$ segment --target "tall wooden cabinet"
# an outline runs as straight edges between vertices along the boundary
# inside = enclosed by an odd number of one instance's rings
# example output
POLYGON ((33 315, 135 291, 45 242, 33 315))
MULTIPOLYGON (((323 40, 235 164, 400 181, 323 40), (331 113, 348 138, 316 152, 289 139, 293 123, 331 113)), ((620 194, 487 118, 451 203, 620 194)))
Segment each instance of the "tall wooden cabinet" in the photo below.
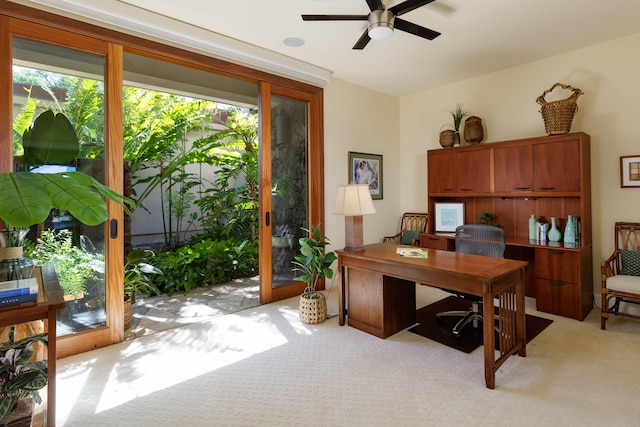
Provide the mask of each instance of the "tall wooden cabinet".
MULTIPOLYGON (((593 305, 592 242, 591 232, 590 137, 584 133, 573 133, 562 135, 516 140, 445 149, 428 150, 427 155, 429 212, 435 212, 434 204, 440 202, 465 202, 465 223, 476 223, 482 212, 489 212, 495 215, 495 223, 504 228, 507 238, 506 257, 528 261, 525 284, 526 294, 535 298, 538 310, 581 320, 586 317, 593 305), (555 217, 563 231, 569 214, 580 219, 581 226, 579 242, 574 244, 561 242, 542 242, 528 239, 528 219, 532 214, 546 222, 555 217)), ((421 245, 425 247, 454 249, 453 236, 435 234, 434 229, 434 215, 429 216, 428 234, 421 236, 421 245)))

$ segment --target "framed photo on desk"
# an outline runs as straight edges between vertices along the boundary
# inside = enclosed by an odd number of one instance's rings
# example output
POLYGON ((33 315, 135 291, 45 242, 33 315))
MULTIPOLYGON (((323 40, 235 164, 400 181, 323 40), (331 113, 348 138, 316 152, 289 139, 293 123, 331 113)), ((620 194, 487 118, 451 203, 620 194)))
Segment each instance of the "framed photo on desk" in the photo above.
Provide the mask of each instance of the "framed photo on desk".
POLYGON ((434 203, 435 217, 435 233, 454 233, 457 227, 464 224, 465 212, 465 206, 464 202, 438 203, 434 203))

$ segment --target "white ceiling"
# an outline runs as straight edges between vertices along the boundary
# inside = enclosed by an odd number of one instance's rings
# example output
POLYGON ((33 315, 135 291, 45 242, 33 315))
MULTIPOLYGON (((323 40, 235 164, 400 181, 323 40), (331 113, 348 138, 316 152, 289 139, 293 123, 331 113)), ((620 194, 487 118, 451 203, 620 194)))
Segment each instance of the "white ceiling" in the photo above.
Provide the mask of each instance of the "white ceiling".
MULTIPOLYGON (((146 0, 15 0, 36 7, 50 7, 72 11, 77 14, 141 33, 189 44, 181 35, 191 30, 213 43, 221 44, 219 35, 223 35, 231 49, 246 49, 245 57, 264 56, 264 52, 256 47, 268 50, 267 61, 277 71, 279 61, 282 67, 292 58, 330 71, 333 76, 390 95, 403 96, 439 86, 640 32, 640 0, 439 0, 403 15, 403 19, 443 33, 440 37, 430 41, 396 30, 390 39, 381 41, 372 40, 363 51, 351 50, 366 27, 365 21, 302 22, 300 14, 367 14, 369 10, 365 0, 186 0, 170 1, 146 0), (287 47, 282 41, 289 37, 297 37, 306 41, 302 47, 287 47)), ((404 0, 385 0, 387 8, 404 0)))

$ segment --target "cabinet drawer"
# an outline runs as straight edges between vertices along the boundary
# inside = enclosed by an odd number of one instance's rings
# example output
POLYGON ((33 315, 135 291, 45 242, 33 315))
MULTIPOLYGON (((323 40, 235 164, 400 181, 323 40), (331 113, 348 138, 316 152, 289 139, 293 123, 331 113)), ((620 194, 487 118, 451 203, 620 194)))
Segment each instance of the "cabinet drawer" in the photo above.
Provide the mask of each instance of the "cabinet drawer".
POLYGON ((538 278, 536 281, 536 304, 537 310, 575 319, 582 320, 579 315, 579 311, 580 297, 577 284, 538 278))
POLYGON ((542 249, 536 249, 535 256, 535 276, 539 279, 545 279, 553 281, 573 283, 577 283, 578 279, 578 273, 580 265, 580 254, 577 252, 573 252, 557 249, 546 248, 542 249))
POLYGON ((420 239, 420 246, 423 248, 453 251, 455 246, 452 239, 440 236, 424 234, 421 234, 420 239))

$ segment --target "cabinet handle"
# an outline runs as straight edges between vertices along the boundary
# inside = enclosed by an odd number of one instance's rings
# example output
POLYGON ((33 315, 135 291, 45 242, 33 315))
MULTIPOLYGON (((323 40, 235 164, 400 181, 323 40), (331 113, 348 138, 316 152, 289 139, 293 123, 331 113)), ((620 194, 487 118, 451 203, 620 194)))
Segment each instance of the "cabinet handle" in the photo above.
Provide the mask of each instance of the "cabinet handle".
POLYGON ((473 189, 469 188, 461 188, 460 191, 473 191, 473 189))
POLYGON ((547 249, 547 253, 555 255, 563 255, 564 253, 565 252, 560 250, 554 249, 547 249))
POLYGON ((516 187, 515 190, 523 191, 526 190, 530 190, 530 187, 528 186, 526 187, 516 187))
POLYGON ((563 284, 563 282, 557 281, 549 281, 549 284, 555 286, 562 286, 563 284))
POLYGON ((456 189, 452 188, 445 188, 444 191, 453 191, 456 189))
POLYGON ((544 191, 545 190, 553 190, 556 188, 554 187, 540 187, 540 189, 544 191))
POLYGON ((438 241, 439 239, 440 238, 432 237, 429 236, 428 239, 434 241, 438 241))

